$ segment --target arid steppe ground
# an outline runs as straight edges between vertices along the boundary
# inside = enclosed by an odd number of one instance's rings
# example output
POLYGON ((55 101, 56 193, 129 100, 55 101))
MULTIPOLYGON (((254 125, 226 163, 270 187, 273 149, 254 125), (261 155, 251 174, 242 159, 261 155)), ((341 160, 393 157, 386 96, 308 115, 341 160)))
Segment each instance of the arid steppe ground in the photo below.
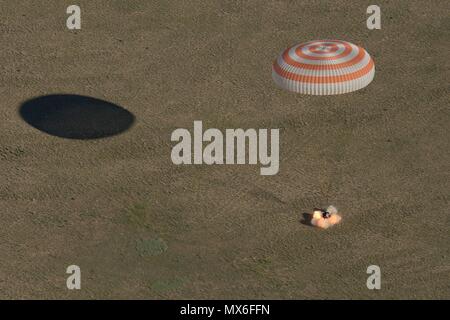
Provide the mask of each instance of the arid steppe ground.
POLYGON ((367 30, 366 9, 373 1, 172 1, 120 0, 75 1, 82 8, 82 30, 70 31, 66 27, 68 1, 5 0, 0 5, 0 298, 7 299, 208 299, 224 298, 287 299, 425 299, 450 299, 450 261, 449 6, 447 1, 376 1, 382 11, 382 30, 367 30), (294 44, 316 39, 342 39, 366 48, 376 62, 375 80, 363 90, 339 96, 304 96, 278 89, 271 79, 271 64, 281 51, 294 44), (177 128, 192 128, 194 120, 202 120, 205 128, 280 128, 280 172, 273 176, 260 176, 258 166, 175 166, 171 161, 171 132, 177 128), (60 138, 35 129, 20 116, 20 107, 27 100, 53 94, 76 94, 106 100, 127 110, 136 117, 133 126, 120 134, 100 139, 82 140, 60 138), (322 231, 301 223, 302 214, 329 204, 337 205, 344 217, 342 224, 322 231), (82 267, 82 290, 67 290, 65 269, 73 263, 82 267), (382 274, 382 290, 368 291, 366 267, 379 264, 382 274))

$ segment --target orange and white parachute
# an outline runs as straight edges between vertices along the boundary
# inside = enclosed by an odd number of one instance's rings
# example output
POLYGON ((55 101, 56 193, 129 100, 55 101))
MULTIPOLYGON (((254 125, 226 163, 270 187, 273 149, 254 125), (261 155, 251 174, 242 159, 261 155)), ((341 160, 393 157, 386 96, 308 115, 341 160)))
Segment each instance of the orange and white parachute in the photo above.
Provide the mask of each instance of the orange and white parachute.
POLYGON ((346 93, 358 90, 365 87, 373 80, 375 72, 375 67, 374 62, 366 50, 349 42, 337 40, 317 40, 293 46, 285 50, 277 59, 273 64, 272 71, 272 77, 276 84, 282 88, 291 91, 304 94, 315 95, 330 95, 346 93))

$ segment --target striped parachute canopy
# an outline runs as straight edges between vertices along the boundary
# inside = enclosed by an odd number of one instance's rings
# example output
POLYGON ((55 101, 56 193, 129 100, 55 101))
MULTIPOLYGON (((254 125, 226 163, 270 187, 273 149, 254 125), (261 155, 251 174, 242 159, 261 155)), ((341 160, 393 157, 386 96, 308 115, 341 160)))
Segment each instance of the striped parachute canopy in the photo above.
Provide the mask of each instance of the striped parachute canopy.
POLYGON ((375 72, 375 66, 373 61, 367 51, 360 47, 348 42, 336 40, 317 40, 301 44, 296 45, 285 50, 273 64, 272 72, 272 76, 276 84, 282 88, 291 91, 304 94, 315 95, 330 95, 346 93, 358 90, 365 87, 373 80, 375 72))

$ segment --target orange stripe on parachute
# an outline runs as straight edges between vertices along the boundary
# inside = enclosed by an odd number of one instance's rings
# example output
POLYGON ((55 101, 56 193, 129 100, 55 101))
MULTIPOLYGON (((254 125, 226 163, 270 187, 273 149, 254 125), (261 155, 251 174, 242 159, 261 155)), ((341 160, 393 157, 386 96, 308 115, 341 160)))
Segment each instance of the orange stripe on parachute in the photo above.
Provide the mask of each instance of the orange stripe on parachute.
POLYGON ((364 76, 370 72, 373 68, 374 64, 372 59, 370 59, 368 64, 363 68, 354 72, 345 75, 337 76, 316 76, 300 75, 287 71, 283 69, 279 66, 277 61, 274 61, 273 68, 278 75, 288 80, 299 82, 308 83, 315 83, 319 84, 328 83, 337 83, 344 82, 360 78, 364 76))

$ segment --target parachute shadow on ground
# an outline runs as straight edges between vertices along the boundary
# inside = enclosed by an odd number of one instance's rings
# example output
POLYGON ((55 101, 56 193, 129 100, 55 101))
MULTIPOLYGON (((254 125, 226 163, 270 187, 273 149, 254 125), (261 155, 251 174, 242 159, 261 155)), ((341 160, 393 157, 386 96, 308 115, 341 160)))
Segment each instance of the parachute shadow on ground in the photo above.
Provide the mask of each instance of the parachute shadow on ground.
POLYGON ((20 106, 19 112, 22 118, 31 126, 41 131, 54 136, 70 139, 79 139, 83 140, 104 138, 122 133, 129 129, 135 123, 135 116, 125 109, 115 104, 99 99, 86 96, 67 94, 57 94, 37 97, 26 101, 20 106))

